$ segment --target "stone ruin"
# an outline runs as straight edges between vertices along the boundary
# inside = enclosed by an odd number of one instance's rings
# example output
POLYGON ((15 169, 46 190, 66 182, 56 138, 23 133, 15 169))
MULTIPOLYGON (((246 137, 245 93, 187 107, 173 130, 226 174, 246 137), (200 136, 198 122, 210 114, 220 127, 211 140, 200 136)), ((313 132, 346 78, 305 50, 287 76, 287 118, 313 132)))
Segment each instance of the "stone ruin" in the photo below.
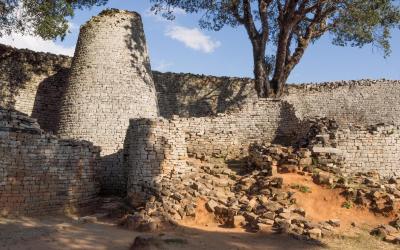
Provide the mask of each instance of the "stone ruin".
MULTIPOLYGON (((293 166, 314 164, 335 173, 376 172, 385 177, 397 177, 400 172, 400 81, 368 80, 314 84, 289 85, 280 100, 256 98, 252 79, 204 76, 151 71, 140 14, 126 11, 108 10, 95 17, 82 26, 74 58, 14 49, 0 45, 0 214, 46 214, 52 212, 85 210, 96 204, 100 195, 115 195, 129 198, 132 205, 144 207, 145 211, 165 212, 174 219, 193 215, 196 199, 203 195, 211 197, 207 204, 209 210, 218 214, 230 214, 228 223, 235 224, 250 221, 254 227, 275 222, 276 212, 303 214, 301 210, 281 205, 264 217, 245 212, 239 205, 255 206, 261 202, 266 206, 277 206, 267 200, 261 201, 243 187, 256 186, 258 191, 265 189, 265 195, 279 187, 279 180, 268 177, 277 165, 286 167, 289 171, 293 166), (266 156, 262 152, 274 155, 267 145, 272 143, 297 148, 296 157, 287 151, 286 163, 266 156), (244 169, 249 162, 260 166, 262 171, 238 178, 231 169, 244 169), (260 156, 262 164, 256 162, 260 156), (235 189, 240 196, 236 198, 235 189)), ((297 230, 310 234, 311 227, 304 231, 296 226, 297 230)), ((282 193, 286 202, 291 198, 282 193)))

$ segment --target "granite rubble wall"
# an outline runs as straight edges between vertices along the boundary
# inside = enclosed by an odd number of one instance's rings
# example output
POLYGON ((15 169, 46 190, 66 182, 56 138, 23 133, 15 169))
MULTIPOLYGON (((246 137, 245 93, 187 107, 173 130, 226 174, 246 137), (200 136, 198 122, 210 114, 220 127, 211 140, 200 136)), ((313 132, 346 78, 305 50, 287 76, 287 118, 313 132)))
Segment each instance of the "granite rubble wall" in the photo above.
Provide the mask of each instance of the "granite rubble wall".
POLYGON ((365 126, 351 126, 343 127, 329 126, 336 123, 330 119, 330 125, 324 126, 329 123, 319 120, 316 124, 315 119, 310 123, 313 130, 319 132, 311 134, 313 138, 310 144, 315 160, 320 166, 346 173, 369 172, 373 171, 378 173, 383 177, 400 176, 400 126, 396 125, 381 124, 365 126))
POLYGON ((365 127, 356 130, 351 128, 339 130, 336 136, 337 148, 344 152, 345 163, 344 170, 349 173, 374 171, 385 177, 400 176, 400 127, 391 125, 377 125, 379 126, 365 127))
POLYGON ((99 157, 99 148, 93 146, 90 142, 70 140, 61 140, 55 136, 44 133, 35 120, 19 112, 1 109, 0 111, 0 215, 45 215, 51 213, 78 213, 90 211, 97 202, 100 186, 97 178, 98 172, 97 161, 99 157))
POLYGON ((287 95, 283 99, 294 106, 297 116, 301 119, 315 117, 327 117, 336 121, 342 126, 346 127, 348 124, 369 126, 380 123, 393 124, 400 124, 400 85, 400 80, 369 80, 347 81, 313 84, 291 85, 288 89, 287 95))
POLYGON ((163 177, 175 176, 179 176, 189 171, 187 163, 188 158, 187 151, 187 144, 185 140, 185 129, 186 124, 181 122, 181 120, 167 120, 159 117, 155 119, 131 119, 130 125, 125 142, 124 152, 125 158, 125 171, 127 178, 127 194, 130 200, 140 202, 146 200, 152 193, 147 191, 155 190, 160 190, 162 185, 161 181, 163 177))
POLYGON ((0 44, 0 107, 5 108, 13 108, 28 115, 32 115, 44 124, 50 124, 46 126, 41 125, 47 130, 53 130, 52 124, 57 121, 57 117, 49 116, 45 116, 56 110, 60 102, 60 93, 63 93, 58 89, 65 86, 71 61, 71 57, 47 53, 35 52, 24 49, 17 49, 4 45, 0 44))
MULTIPOLYGON (((355 81, 344 81, 313 84, 289 85, 283 100, 293 106, 299 119, 317 116, 333 118, 342 125, 350 124, 371 125, 379 123, 400 124, 400 80, 357 80, 355 81)), ((26 50, 20 50, 0 45, 1 54, 0 63, 0 88, 1 92, 0 107, 12 107, 36 118, 43 129, 54 132, 58 129, 61 100, 65 93, 71 58, 26 50)), ((247 103, 257 100, 253 81, 248 78, 217 77, 182 73, 164 73, 152 71, 159 107, 159 113, 162 117, 170 118, 174 115, 185 117, 207 117, 226 112, 236 112, 247 103)))

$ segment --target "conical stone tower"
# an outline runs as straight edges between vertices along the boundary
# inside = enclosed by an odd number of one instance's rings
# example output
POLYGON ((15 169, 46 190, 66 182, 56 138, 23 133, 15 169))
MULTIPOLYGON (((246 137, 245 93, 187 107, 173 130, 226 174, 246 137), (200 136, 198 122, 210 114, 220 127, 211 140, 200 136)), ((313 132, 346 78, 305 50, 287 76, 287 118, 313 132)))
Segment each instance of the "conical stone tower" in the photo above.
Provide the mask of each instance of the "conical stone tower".
POLYGON ((77 45, 71 68, 68 87, 62 102, 58 134, 66 137, 87 140, 101 147, 103 159, 102 167, 103 171, 102 187, 107 193, 124 192, 124 179, 122 165, 122 152, 124 141, 129 124, 129 118, 150 118, 158 116, 156 93, 153 81, 142 22, 140 15, 134 12, 115 10, 108 10, 93 18, 81 27, 77 45))

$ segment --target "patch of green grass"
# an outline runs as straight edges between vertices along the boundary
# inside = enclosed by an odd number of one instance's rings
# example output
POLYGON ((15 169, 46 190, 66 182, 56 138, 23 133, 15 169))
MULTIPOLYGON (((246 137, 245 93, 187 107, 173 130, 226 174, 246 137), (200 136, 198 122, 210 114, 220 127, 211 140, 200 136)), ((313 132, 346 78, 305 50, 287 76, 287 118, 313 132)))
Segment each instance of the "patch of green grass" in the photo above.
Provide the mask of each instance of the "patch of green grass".
POLYGON ((303 193, 311 193, 311 189, 307 186, 298 184, 292 184, 290 187, 293 189, 295 189, 303 193))
POLYGON ((314 175, 318 175, 319 173, 320 171, 321 173, 321 170, 315 167, 314 166, 312 173, 314 175))
POLYGON ((353 203, 349 200, 345 201, 342 205, 342 208, 351 209, 353 207, 353 203))

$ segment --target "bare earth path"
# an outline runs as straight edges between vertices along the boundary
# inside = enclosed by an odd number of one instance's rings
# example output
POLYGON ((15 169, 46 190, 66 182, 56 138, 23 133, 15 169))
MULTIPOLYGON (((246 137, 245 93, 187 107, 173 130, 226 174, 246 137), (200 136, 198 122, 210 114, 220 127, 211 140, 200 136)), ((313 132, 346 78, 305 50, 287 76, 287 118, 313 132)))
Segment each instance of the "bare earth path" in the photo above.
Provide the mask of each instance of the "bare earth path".
POLYGON ((105 220, 88 223, 82 223, 75 219, 63 216, 52 216, 36 218, 24 218, 13 219, 0 217, 0 250, 76 250, 123 250, 130 249, 136 237, 140 235, 149 236, 155 236, 159 239, 169 238, 169 242, 162 242, 161 246, 150 248, 139 248, 143 250, 167 250, 172 249, 209 250, 272 250, 276 249, 311 250, 317 249, 352 250, 383 250, 400 249, 400 247, 386 243, 374 237, 368 235, 368 231, 376 225, 388 222, 390 218, 376 216, 368 211, 356 208, 349 210, 342 208, 343 197, 339 196, 339 191, 317 185, 313 183, 310 177, 293 174, 283 174, 285 189, 289 190, 292 183, 309 186, 311 193, 296 192, 297 202, 306 209, 308 218, 318 221, 323 221, 332 218, 339 218, 341 222, 341 233, 347 237, 328 239, 323 239, 319 242, 301 241, 285 234, 276 234, 272 232, 249 233, 240 228, 235 229, 222 227, 215 222, 214 216, 207 212, 203 204, 198 206, 195 219, 183 220, 181 225, 166 232, 160 233, 147 234, 130 231, 117 226, 115 221, 105 220), (351 222, 355 222, 356 227, 350 226, 351 222))
MULTIPOLYGON (((29 249, 36 250, 82 249, 95 250, 109 249, 116 250, 129 249, 136 236, 140 235, 140 233, 129 231, 118 227, 110 223, 101 222, 81 224, 71 218, 63 217, 41 217, 43 218, 0 219, 0 249, 21 250, 29 249)), ((364 234, 360 237, 352 239, 340 240, 331 240, 330 242, 314 243, 296 240, 289 236, 265 233, 248 233, 238 229, 229 229, 223 228, 214 225, 195 227, 183 226, 171 232, 165 234, 173 239, 181 239, 176 241, 172 241, 162 248, 158 249, 173 249, 210 250, 215 249, 219 250, 230 249, 251 250, 294 249, 383 249, 396 249, 395 246, 384 243, 364 234)))
MULTIPOLYGON (((93 250, 110 249, 116 250, 129 248, 138 233, 122 229, 114 225, 99 222, 93 223, 81 224, 69 218, 63 217, 47 218, 33 219, 29 218, 19 219, 0 219, 0 249, 20 250, 30 249, 34 250, 83 249, 93 250)), ((319 249, 312 245, 281 235, 271 235, 247 233, 240 230, 233 230, 221 228, 210 228, 206 230, 182 227, 167 235, 173 237, 186 240, 186 243, 173 243, 167 247, 170 249, 267 249, 319 249)))

